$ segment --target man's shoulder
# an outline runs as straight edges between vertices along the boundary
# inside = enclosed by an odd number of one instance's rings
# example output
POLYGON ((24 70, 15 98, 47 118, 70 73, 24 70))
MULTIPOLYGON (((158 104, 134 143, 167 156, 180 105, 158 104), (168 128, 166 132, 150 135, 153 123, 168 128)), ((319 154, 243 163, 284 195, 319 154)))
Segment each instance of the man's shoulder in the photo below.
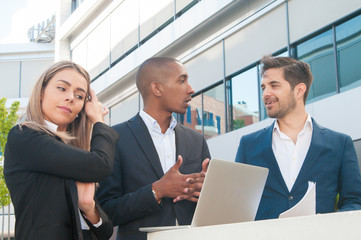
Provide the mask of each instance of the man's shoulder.
POLYGON ((130 120, 126 121, 123 122, 119 123, 118 123, 114 125, 112 125, 112 129, 113 127, 116 131, 117 130, 121 129, 127 126, 127 122, 130 120))
POLYGON ((272 130, 274 125, 272 122, 272 124, 266 127, 264 127, 254 132, 247 134, 243 135, 242 137, 243 139, 252 140, 258 141, 260 139, 264 139, 267 135, 272 133, 272 130))
POLYGON ((113 128, 119 132, 121 130, 123 130, 129 127, 129 125, 137 121, 139 121, 138 116, 138 114, 129 119, 123 122, 118 123, 112 126, 112 128, 113 128))
POLYGON ((185 126, 181 124, 177 124, 176 128, 175 131, 176 129, 176 134, 184 134, 188 136, 201 137, 203 137, 203 135, 199 132, 189 127, 185 126))
POLYGON ((314 132, 319 132, 323 135, 328 138, 342 138, 340 139, 350 138, 350 136, 344 133, 340 132, 334 130, 320 125, 316 122, 313 119, 313 124, 314 132))

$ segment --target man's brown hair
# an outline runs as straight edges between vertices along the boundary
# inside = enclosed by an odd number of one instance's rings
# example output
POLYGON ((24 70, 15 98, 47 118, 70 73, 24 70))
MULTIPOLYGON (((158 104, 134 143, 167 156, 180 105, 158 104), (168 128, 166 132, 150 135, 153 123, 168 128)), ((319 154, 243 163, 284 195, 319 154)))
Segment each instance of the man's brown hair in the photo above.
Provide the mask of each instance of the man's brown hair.
POLYGON ((264 74, 268 69, 276 68, 280 68, 283 70, 283 74, 286 81, 288 81, 292 89, 300 83, 304 83, 307 88, 304 95, 304 104, 306 101, 313 79, 309 64, 305 63, 306 62, 299 61, 289 57, 276 57, 266 56, 261 60, 262 68, 262 78, 264 74))

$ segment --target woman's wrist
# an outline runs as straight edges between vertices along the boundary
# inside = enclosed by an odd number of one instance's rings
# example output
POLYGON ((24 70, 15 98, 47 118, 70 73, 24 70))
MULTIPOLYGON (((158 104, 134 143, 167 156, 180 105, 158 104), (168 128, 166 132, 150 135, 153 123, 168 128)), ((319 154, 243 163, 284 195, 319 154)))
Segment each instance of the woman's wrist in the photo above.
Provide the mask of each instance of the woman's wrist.
POLYGON ((91 119, 92 124, 94 124, 98 122, 105 123, 104 120, 104 118, 103 117, 99 117, 97 118, 91 119))
POLYGON ((100 216, 98 211, 94 203, 94 207, 86 211, 83 211, 84 216, 93 224, 95 224, 99 222, 100 220, 100 216))

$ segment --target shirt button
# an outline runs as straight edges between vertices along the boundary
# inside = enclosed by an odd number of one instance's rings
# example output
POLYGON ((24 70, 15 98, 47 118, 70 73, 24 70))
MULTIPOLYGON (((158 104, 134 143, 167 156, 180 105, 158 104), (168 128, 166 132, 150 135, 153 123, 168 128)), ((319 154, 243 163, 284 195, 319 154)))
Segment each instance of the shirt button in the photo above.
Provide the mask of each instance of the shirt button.
POLYGON ((290 201, 294 200, 293 199, 293 196, 289 196, 288 199, 290 201))

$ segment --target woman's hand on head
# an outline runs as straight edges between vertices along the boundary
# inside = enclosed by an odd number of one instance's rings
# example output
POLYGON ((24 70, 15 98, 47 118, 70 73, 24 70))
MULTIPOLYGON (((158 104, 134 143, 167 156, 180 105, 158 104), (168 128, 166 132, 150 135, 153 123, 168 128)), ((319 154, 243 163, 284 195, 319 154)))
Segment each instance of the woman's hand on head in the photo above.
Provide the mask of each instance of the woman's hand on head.
POLYGON ((85 106, 85 111, 91 122, 94 124, 97 122, 103 122, 104 124, 104 118, 103 118, 107 113, 108 115, 109 110, 108 108, 104 106, 101 102, 99 102, 95 93, 91 88, 90 91, 90 100, 86 101, 85 106))

